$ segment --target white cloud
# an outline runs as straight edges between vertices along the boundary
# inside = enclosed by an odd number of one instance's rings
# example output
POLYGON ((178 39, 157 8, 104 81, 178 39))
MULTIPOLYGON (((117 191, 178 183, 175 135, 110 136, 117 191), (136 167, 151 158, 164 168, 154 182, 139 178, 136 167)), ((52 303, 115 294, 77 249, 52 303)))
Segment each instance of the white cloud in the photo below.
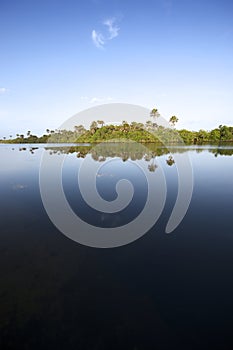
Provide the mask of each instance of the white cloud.
POLYGON ((93 30, 92 33, 92 38, 93 42, 97 48, 103 48, 105 43, 105 41, 103 35, 100 33, 96 32, 96 30, 93 30))
POLYGON ((101 99, 97 97, 92 97, 94 98, 90 99, 90 103, 96 103, 101 102, 101 99))
POLYGON ((118 33, 120 29, 115 23, 116 21, 113 17, 112 19, 108 19, 103 22, 103 24, 107 26, 108 28, 109 33, 109 37, 108 40, 111 40, 119 35, 118 33))
POLYGON ((0 90, 0 94, 3 94, 7 92, 7 89, 3 87, 1 87, 0 90))
POLYGON ((92 104, 95 103, 102 103, 111 101, 114 99, 111 97, 106 97, 102 98, 96 97, 92 97, 94 98, 91 98, 89 102, 92 104))
POLYGON ((102 103, 110 102, 110 101, 114 100, 111 96, 103 97, 95 97, 97 96, 91 97, 85 96, 81 96, 80 98, 81 100, 91 104, 102 103))
POLYGON ((98 48, 102 49, 106 43, 106 42, 111 40, 115 38, 119 35, 119 31, 120 29, 116 24, 116 19, 114 18, 111 18, 104 20, 102 24, 106 27, 107 27, 107 32, 105 29, 106 35, 103 35, 102 32, 98 32, 95 30, 92 31, 92 40, 95 46, 98 48))

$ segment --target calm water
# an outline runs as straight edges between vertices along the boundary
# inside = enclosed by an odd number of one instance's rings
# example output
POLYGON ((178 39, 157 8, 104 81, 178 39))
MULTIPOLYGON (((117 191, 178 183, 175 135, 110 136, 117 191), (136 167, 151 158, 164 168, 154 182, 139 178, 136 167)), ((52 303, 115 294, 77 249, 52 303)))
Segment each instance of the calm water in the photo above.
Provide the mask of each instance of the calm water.
POLYGON ((233 148, 216 146, 173 148, 171 155, 166 149, 158 149, 151 145, 147 154, 133 145, 110 145, 106 148, 93 149, 89 146, 61 148, 47 145, 33 145, 34 149, 20 145, 0 145, 0 157, 1 161, 0 180, 0 232, 1 236, 0 251, 0 349, 7 349, 67 349, 143 349, 171 349, 176 347, 182 349, 233 349, 233 156, 233 148), (64 191, 72 209, 88 222, 96 226, 111 227, 126 224, 141 212, 148 193, 145 178, 137 165, 145 163, 148 171, 155 174, 160 167, 165 175, 168 192, 164 209, 156 225, 145 235, 131 244, 112 249, 97 249, 84 246, 67 238, 50 221, 42 203, 39 186, 39 170, 41 157, 45 149, 52 159, 65 156, 62 176, 64 191), (97 177, 97 187, 101 196, 107 200, 114 200, 116 196, 115 185, 120 178, 129 178, 135 189, 133 200, 121 214, 103 214, 89 207, 82 198, 77 185, 77 175, 80 165, 88 156, 93 163, 103 162, 97 177), (165 234, 165 228, 176 199, 177 191, 177 170, 172 156, 188 152, 193 167, 194 187, 192 199, 187 214, 177 229, 170 234, 165 234))

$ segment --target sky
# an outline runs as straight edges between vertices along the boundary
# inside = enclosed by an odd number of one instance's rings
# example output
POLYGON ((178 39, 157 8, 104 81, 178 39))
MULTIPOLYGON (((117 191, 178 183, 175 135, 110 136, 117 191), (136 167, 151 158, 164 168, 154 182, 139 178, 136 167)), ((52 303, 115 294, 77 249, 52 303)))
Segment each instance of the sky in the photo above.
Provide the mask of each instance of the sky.
MULTIPOLYGON (((56 129, 66 120, 82 110, 105 103, 128 103, 140 105, 151 109, 156 107, 164 118, 168 119, 174 114, 180 119, 177 128, 187 128, 193 130, 216 128, 219 124, 233 125, 233 0, 227 0, 103 0, 0 0, 0 137, 24 133, 29 130, 38 135, 44 133, 46 129, 56 129)), ((79 122, 85 125, 85 120, 79 122)))

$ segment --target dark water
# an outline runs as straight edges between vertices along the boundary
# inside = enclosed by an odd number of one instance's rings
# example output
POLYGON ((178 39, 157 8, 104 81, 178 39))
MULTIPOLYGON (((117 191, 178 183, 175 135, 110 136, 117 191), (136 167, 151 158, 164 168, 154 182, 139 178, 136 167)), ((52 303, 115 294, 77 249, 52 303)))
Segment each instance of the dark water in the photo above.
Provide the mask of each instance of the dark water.
POLYGON ((125 224, 140 213, 147 196, 146 181, 136 165, 147 161, 149 171, 156 173, 157 167, 162 167, 166 178, 168 192, 165 207, 158 221, 147 234, 131 244, 112 249, 97 249, 81 245, 67 238, 50 222, 41 200, 39 185, 39 169, 43 146, 33 150, 30 146, 1 145, 0 219, 0 349, 7 349, 138 349, 233 349, 233 151, 232 147, 199 147, 173 148, 174 155, 188 152, 192 163, 194 178, 193 196, 187 213, 180 225, 170 234, 165 234, 165 228, 177 195, 177 172, 172 155, 165 149, 157 149, 152 145, 147 155, 132 145, 118 149, 113 146, 95 151, 89 146, 60 148, 45 146, 53 159, 67 152, 63 170, 63 187, 70 205, 83 219, 97 226, 109 227, 125 224), (86 156, 94 162, 102 162, 102 171, 97 178, 97 186, 100 194, 109 201, 116 198, 115 184, 122 177, 130 178, 135 188, 134 198, 127 211, 122 211, 121 215, 101 214, 87 206, 81 197, 77 184, 77 171, 86 156))

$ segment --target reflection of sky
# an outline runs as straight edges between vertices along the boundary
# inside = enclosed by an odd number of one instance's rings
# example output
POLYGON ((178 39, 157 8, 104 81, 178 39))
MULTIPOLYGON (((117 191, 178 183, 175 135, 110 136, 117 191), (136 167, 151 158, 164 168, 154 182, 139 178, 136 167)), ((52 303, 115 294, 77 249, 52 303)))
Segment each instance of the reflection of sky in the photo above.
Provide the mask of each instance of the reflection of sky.
MULTIPOLYGON (((80 213, 83 218, 90 221, 94 224, 111 226, 115 224, 120 225, 129 221, 140 213, 146 201, 147 193, 147 184, 145 176, 141 168, 137 164, 136 162, 128 161, 124 162, 119 158, 108 159, 107 161, 101 162, 101 166, 97 172, 96 181, 96 186, 99 193, 102 198, 107 201, 112 201, 117 198, 116 185, 121 179, 126 179, 131 182, 134 188, 134 192, 133 199, 126 208, 119 212, 114 214, 107 214, 91 209, 82 198, 78 186, 78 173, 81 163, 81 162, 77 165, 76 159, 68 157, 64 163, 63 172, 63 184, 67 198, 75 212, 80 213)), ((89 170, 87 171, 94 172, 96 168, 90 166, 96 164, 89 154, 88 157, 91 161, 89 170)))
POLYGON ((214 200, 219 200, 222 198, 227 201, 233 194, 233 156, 222 156, 214 157, 214 154, 206 152, 201 153, 192 153, 192 160, 194 175, 194 185, 198 186, 198 193, 203 197, 207 196, 215 197, 214 200))
POLYGON ((20 150, 23 146, 16 145, 13 145, 9 146, 4 146, 0 147, 1 170, 0 171, 1 175, 6 174, 4 175, 9 175, 11 172, 19 174, 23 172, 31 172, 34 168, 38 169, 39 162, 42 151, 42 149, 37 150, 33 153, 35 154, 30 154, 28 149, 25 151, 20 151, 20 150))
MULTIPOLYGON (((167 340, 169 349, 182 344, 201 344, 205 333, 205 343, 215 348, 214 343, 224 345, 228 339, 232 342, 232 302, 233 284, 232 280, 233 258, 232 219, 233 197, 233 156, 215 156, 207 150, 200 153, 189 151, 194 173, 194 191, 190 207, 180 226, 171 234, 165 235, 164 229, 175 199, 177 173, 175 165, 170 167, 166 164, 167 154, 156 158, 156 163, 163 168, 168 186, 168 204, 156 226, 140 239, 129 245, 115 249, 100 250, 82 246, 70 240, 59 232, 48 219, 40 198, 38 172, 42 149, 36 150, 33 155, 28 150, 19 152, 18 146, 0 146, 1 167, 0 172, 0 223, 1 309, 6 321, 6 337, 10 347, 17 348, 22 339, 27 339, 28 344, 34 344, 36 339, 41 339, 41 329, 43 330, 42 349, 46 339, 50 343, 55 341, 58 348, 62 339, 62 348, 66 348, 69 337, 86 347, 87 338, 91 345, 106 349, 114 343, 118 333, 120 348, 129 349, 142 344, 164 344, 167 340), (132 344, 125 346, 125 341, 132 334, 132 344), (104 341, 107 329, 107 347, 104 341), (173 335, 177 336, 174 342, 173 335)), ((112 162, 104 163, 97 179, 98 187, 105 198, 114 195, 114 181, 123 175, 134 179, 136 185, 143 193, 146 186, 142 184, 140 172, 134 170, 143 160, 136 162, 124 162, 116 157, 112 162)), ((73 205, 78 198, 77 175, 78 169, 83 160, 77 159, 75 154, 66 155, 63 172, 64 187, 68 198, 73 205)), ((109 223, 108 215, 102 214, 100 220, 106 227, 109 223)), ((122 218, 116 215, 111 225, 116 225, 122 222, 122 218)), ((51 155, 51 159, 60 155, 51 155)))
MULTIPOLYGON (((220 156, 216 157, 206 149, 201 152, 197 153, 198 148, 195 150, 188 150, 192 162, 194 177, 194 198, 198 198, 205 203, 212 206, 217 201, 223 205, 227 204, 232 205, 233 185, 233 166, 232 157, 228 156, 220 156)), ((24 193, 29 193, 33 194, 34 190, 38 195, 39 185, 39 168, 43 147, 39 147, 32 155, 29 151, 30 147, 28 145, 26 151, 18 151, 23 145, 6 145, 8 146, 1 145, 0 149, 1 165, 0 175, 1 179, 0 186, 1 192, 9 201, 13 200, 16 192, 20 192, 23 200, 24 193)), ((120 179, 125 178, 132 182, 136 190, 134 199, 136 200, 131 206, 131 213, 140 211, 146 196, 146 189, 143 172, 139 169, 141 165, 150 163, 143 160, 122 162, 124 161, 117 157, 101 163, 101 168, 98 173, 96 179, 96 184, 99 192, 102 197, 107 200, 114 200, 116 197, 115 185, 120 179)), ((77 186, 78 182, 77 178, 79 168, 82 163, 83 159, 77 158, 75 152, 74 154, 64 155, 63 176, 63 183, 67 195, 73 206, 77 206, 77 200, 81 201, 77 186)), ((169 167, 166 162, 169 155, 167 154, 155 158, 155 164, 162 168, 166 178, 168 193, 168 199, 171 209, 176 197, 178 181, 176 165, 169 167)), ((83 205, 82 210, 85 215, 85 203, 79 202, 83 205)), ((59 157, 62 155, 54 154, 50 157, 59 157)), ((88 154, 93 164, 96 163, 88 154)), ((50 176, 50 172, 48 167, 48 176, 50 176)))

